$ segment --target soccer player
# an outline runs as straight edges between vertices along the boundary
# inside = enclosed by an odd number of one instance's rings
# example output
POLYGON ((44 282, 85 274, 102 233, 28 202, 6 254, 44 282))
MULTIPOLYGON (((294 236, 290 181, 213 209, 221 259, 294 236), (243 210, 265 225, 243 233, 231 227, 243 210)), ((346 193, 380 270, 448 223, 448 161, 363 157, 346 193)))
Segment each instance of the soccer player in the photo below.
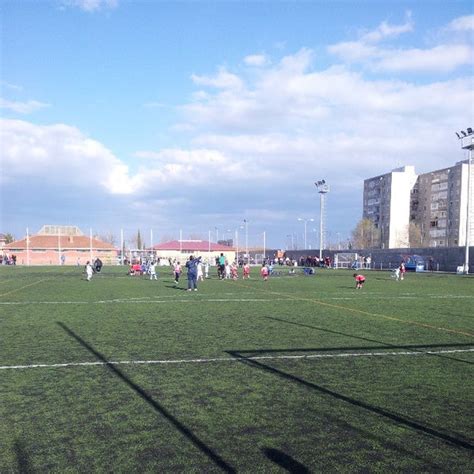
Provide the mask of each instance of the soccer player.
POLYGON ((366 280, 365 276, 360 274, 354 273, 353 276, 355 278, 356 284, 356 289, 361 289, 366 280))
POLYGON ((224 267, 225 280, 226 279, 230 279, 231 277, 231 267, 229 263, 229 262, 226 261, 224 267))
POLYGON ((243 266, 243 279, 249 279, 250 277, 250 266, 247 261, 243 266))
POLYGON ((238 278, 238 271, 236 263, 234 262, 231 266, 230 271, 231 269, 231 276, 233 280, 237 280, 238 278))
POLYGON ((93 275, 94 270, 93 269, 92 264, 91 266, 90 261, 87 261, 86 264, 85 269, 87 281, 90 281, 93 275))
POLYGON ((174 273, 175 283, 176 285, 179 283, 179 279, 181 272, 181 266, 179 261, 177 261, 174 265, 174 273))
POLYGON ((225 277, 225 264, 226 260, 224 255, 222 252, 218 258, 218 275, 220 279, 224 279, 225 277))
POLYGON ((403 260, 400 264, 399 268, 400 272, 400 280, 404 281, 404 275, 406 272, 405 262, 404 264, 403 260))
POLYGON ((153 279, 157 280, 156 267, 156 262, 152 261, 149 266, 149 267, 150 280, 154 280, 153 279))
POLYGON ((191 255, 186 263, 188 283, 188 291, 193 291, 191 290, 197 291, 197 267, 200 262, 201 258, 202 257, 195 258, 191 255))
POLYGON ((264 264, 262 264, 262 267, 260 271, 262 278, 263 276, 264 281, 267 281, 268 279, 269 272, 267 266, 264 264))
POLYGON ((197 266, 197 280, 199 281, 203 281, 204 277, 203 272, 203 265, 200 260, 197 266))

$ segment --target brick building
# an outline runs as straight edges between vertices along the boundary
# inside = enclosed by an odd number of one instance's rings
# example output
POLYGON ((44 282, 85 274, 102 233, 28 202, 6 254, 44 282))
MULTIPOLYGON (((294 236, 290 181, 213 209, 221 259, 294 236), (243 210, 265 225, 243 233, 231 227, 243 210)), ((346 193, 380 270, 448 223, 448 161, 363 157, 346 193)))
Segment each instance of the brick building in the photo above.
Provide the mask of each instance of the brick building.
POLYGON ((96 258, 100 258, 104 264, 116 264, 118 251, 112 244, 100 240, 91 236, 85 236, 77 226, 67 226, 45 225, 37 234, 28 235, 24 238, 5 245, 2 249, 3 254, 16 255, 16 261, 18 265, 84 265, 88 260, 92 261, 96 258))

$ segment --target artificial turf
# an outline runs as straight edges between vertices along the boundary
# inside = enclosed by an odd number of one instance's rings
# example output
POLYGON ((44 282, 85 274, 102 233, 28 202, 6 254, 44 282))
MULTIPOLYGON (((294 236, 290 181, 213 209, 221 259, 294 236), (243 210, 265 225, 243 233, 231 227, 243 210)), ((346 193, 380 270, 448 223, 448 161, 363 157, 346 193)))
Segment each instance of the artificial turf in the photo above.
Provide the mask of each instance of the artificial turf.
POLYGON ((169 268, 159 268, 159 281, 127 276, 123 267, 107 267, 90 282, 83 280, 81 268, 71 267, 0 267, 0 472, 306 472, 472 472, 474 468, 474 279, 466 276, 409 273, 403 282, 394 281, 388 272, 366 271, 367 282, 363 290, 355 290, 351 271, 322 269, 314 276, 279 276, 263 282, 254 268, 250 281, 218 281, 215 277, 200 283, 198 292, 184 292, 185 281, 176 289, 169 268), (92 365, 54 365, 92 363, 92 365))

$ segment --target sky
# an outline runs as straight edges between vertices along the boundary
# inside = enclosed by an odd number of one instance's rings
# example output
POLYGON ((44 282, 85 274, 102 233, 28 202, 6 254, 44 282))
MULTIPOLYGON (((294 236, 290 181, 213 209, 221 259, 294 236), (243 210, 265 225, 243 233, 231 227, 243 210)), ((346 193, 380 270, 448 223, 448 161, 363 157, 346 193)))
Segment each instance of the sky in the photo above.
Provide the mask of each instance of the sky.
POLYGON ((376 0, 264 1, 3 0, 0 4, 1 29, 0 38, 0 231, 21 238, 47 224, 78 225, 86 234, 119 236, 122 228, 127 240, 140 231, 147 245, 178 237, 211 239, 237 237, 253 246, 266 244, 267 248, 303 247, 305 227, 308 248, 319 247, 320 197, 314 183, 323 179, 331 186, 326 198, 326 242, 346 242, 362 216, 363 180, 405 165, 414 165, 418 174, 446 167, 466 158, 454 132, 474 125, 474 10, 472 0, 381 1, 376 0))

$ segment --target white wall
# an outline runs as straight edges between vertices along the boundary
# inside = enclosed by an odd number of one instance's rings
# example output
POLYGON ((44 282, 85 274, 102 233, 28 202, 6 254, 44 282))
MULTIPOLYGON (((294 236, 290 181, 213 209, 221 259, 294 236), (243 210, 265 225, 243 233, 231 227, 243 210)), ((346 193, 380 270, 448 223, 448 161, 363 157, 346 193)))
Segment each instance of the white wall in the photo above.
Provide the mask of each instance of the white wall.
POLYGON ((410 207, 410 193, 417 180, 417 176, 413 166, 406 166, 399 171, 393 171, 392 174, 390 196, 390 225, 389 248, 394 248, 407 247, 409 243, 409 229, 410 207))

